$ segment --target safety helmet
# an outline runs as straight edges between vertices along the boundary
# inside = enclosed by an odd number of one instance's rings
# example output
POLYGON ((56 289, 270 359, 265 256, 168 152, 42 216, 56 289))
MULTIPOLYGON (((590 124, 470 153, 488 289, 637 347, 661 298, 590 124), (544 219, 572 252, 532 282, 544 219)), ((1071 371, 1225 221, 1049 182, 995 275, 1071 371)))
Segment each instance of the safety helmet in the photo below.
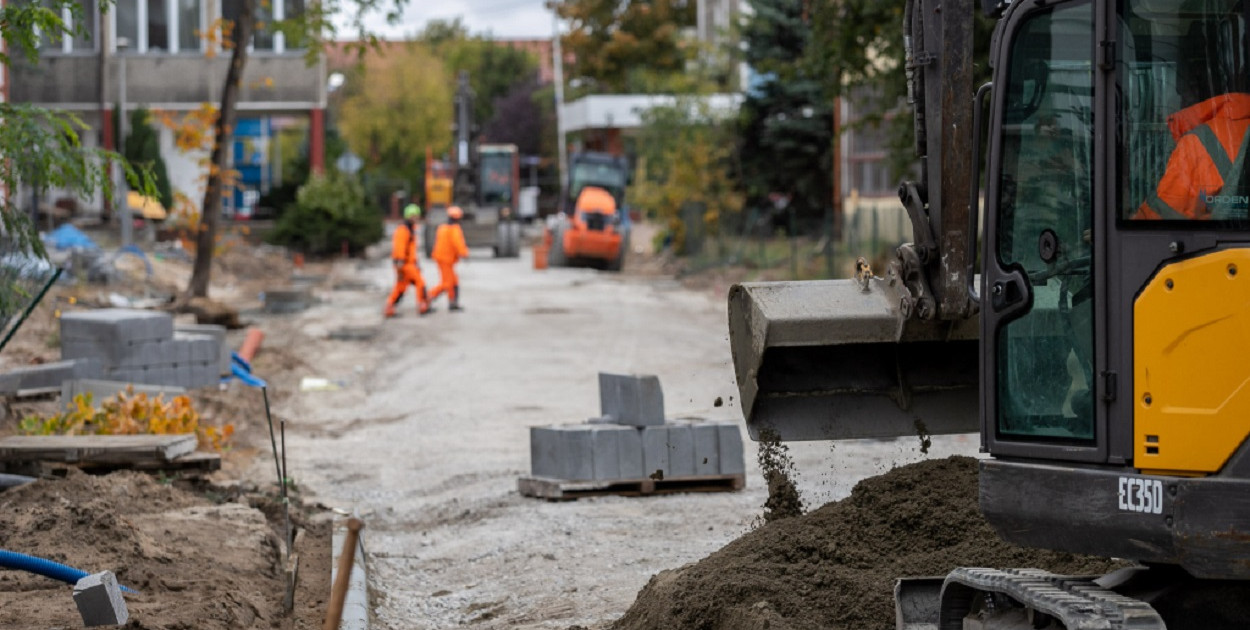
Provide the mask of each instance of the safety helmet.
POLYGON ((415 204, 409 204, 404 208, 403 215, 405 219, 419 218, 421 215, 421 208, 415 204))
POLYGON ((452 219, 461 219, 463 216, 463 212, 461 208, 457 206, 450 206, 447 211, 448 217, 452 219))

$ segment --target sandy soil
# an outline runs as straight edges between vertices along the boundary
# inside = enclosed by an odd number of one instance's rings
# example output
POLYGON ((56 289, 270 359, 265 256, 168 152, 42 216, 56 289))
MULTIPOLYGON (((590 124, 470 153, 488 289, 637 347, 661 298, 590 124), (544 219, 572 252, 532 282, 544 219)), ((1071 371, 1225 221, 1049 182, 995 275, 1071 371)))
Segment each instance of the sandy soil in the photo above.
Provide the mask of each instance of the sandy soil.
MULTIPOLYGON (((635 254, 622 275, 579 269, 534 270, 528 250, 520 260, 471 259, 460 268, 466 311, 417 317, 410 296, 395 319, 383 321, 380 310, 392 273, 381 259, 313 264, 301 272, 321 302, 296 316, 257 313, 259 291, 291 282, 293 270, 283 256, 237 248, 221 264, 221 296, 244 310, 243 319, 266 333, 253 372, 268 380, 272 417, 285 431, 285 455, 292 480, 302 568, 293 614, 282 612, 282 521, 267 420, 260 392, 237 385, 195 394, 208 423, 234 422, 239 433, 221 471, 197 483, 123 472, 97 478, 72 472, 0 494, 0 548, 40 555, 91 571, 109 569, 142 594, 128 598, 134 628, 320 628, 329 586, 329 522, 332 508, 363 517, 373 627, 415 630, 457 627, 570 629, 891 627, 889 577, 914 572, 932 573, 965 561, 1032 560, 1022 550, 1005 548, 980 521, 975 508, 974 436, 936 437, 927 455, 916 440, 786 444, 784 457, 746 442, 747 486, 743 491, 547 502, 518 495, 517 479, 529 473, 528 427, 581 422, 598 414, 597 372, 654 373, 662 382, 668 418, 696 417, 742 423, 726 334, 724 295, 732 278, 720 273, 712 283, 673 279, 667 262, 635 254), (925 467, 904 469, 855 487, 860 481, 926 459, 925 467), (301 387, 306 378, 322 379, 323 387, 301 387)), ((0 627, 75 627, 79 621, 66 585, 0 569, 0 627)), ((43 306, 0 360, 3 366, 56 358, 55 308, 84 308, 98 291, 82 286, 74 304, 63 294, 43 306)), ((173 287, 190 266, 171 258, 158 266, 173 287)), ((0 424, 3 436, 28 409, 15 407, 0 424)), ((1067 558, 1040 558, 1063 570, 1067 558)), ((438 273, 426 262, 427 280, 438 273)), ((241 330, 229 334, 237 348, 241 330)))

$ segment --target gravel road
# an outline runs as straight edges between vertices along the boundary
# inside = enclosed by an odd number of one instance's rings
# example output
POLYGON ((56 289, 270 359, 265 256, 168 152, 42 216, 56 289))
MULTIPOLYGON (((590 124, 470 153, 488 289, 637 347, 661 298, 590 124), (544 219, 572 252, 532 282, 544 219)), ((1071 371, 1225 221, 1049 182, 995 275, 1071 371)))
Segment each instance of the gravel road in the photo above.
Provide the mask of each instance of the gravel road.
MULTIPOLYGON (((534 270, 528 250, 518 259, 489 259, 489 251, 473 251, 476 257, 461 266, 464 313, 450 313, 442 301, 433 314, 418 319, 410 295, 400 306, 400 317, 383 322, 380 311, 393 274, 383 260, 341 264, 318 292, 322 303, 289 320, 289 328, 318 341, 298 353, 317 357, 305 365, 307 376, 328 379, 338 390, 298 392, 274 410, 289 420, 286 439, 289 472, 307 497, 363 516, 374 629, 605 627, 622 615, 652 574, 701 559, 758 524, 766 497, 752 441, 746 440, 747 488, 741 492, 671 495, 644 498, 604 497, 557 503, 522 497, 516 479, 529 473, 529 426, 578 423, 598 414, 597 372, 657 374, 663 387, 667 418, 693 417, 742 423, 730 358, 723 295, 689 289, 670 278, 628 270, 620 275, 581 269, 534 270), (327 337, 343 326, 377 328, 381 333, 369 341, 334 341, 327 337)), ((831 444, 809 443, 788 446, 799 473, 798 485, 809 509, 846 496, 857 480, 924 457, 915 439, 831 444)), ((936 437, 928 457, 975 453, 975 436, 936 437)), ((275 325, 265 347, 279 347, 292 339, 275 325)), ((427 262, 422 269, 435 278, 438 271, 427 262)))

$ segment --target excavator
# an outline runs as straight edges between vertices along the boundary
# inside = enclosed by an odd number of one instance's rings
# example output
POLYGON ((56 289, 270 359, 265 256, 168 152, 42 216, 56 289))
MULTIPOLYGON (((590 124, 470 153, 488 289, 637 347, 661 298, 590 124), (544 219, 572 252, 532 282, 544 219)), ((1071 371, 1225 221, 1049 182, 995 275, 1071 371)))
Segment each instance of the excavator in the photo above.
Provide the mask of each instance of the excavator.
MULTIPOLYGON (((1186 132, 1185 113, 1202 97, 1231 102, 1250 90, 1250 3, 1242 0, 982 0, 980 9, 996 22, 990 46, 991 82, 974 89, 972 65, 973 0, 908 0, 902 32, 919 175, 899 188, 914 237, 876 270, 860 258, 850 279, 741 284, 728 293, 728 315, 734 367, 749 432, 757 440, 830 440, 980 433, 979 509, 1001 538, 1018 545, 1124 560, 1127 567, 1102 576, 1065 576, 1030 567, 956 567, 944 576, 900 576, 895 588, 896 628, 911 630, 1115 629, 1250 629, 1250 177, 1246 131, 1205 144, 1222 184, 1187 193, 1186 211, 1147 212, 1165 195, 1161 180, 1195 167, 1172 155, 1186 132)), ((1200 128, 1245 129, 1245 114, 1239 114, 1200 128)))

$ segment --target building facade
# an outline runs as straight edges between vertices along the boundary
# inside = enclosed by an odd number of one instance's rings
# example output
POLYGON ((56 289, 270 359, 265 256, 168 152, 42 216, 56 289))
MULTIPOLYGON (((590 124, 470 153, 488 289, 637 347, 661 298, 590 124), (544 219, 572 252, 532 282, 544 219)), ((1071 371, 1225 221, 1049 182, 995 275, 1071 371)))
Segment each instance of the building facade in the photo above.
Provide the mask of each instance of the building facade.
MULTIPOLYGON (((179 116, 208 104, 219 106, 231 52, 223 47, 222 21, 238 17, 244 0, 116 0, 102 13, 96 0, 81 0, 80 24, 67 8, 61 18, 77 33, 60 41, 44 40, 37 64, 14 56, 8 83, 10 100, 74 114, 91 129, 81 135, 85 145, 115 150, 119 145, 111 123, 115 108, 126 114, 138 107, 179 116)), ((257 28, 249 47, 249 55, 240 87, 238 114, 239 120, 302 116, 310 120, 310 162, 318 171, 323 165, 324 112, 326 105, 324 62, 308 66, 301 42, 290 42, 272 27, 273 21, 303 13, 305 0, 269 0, 257 3, 257 28)), ((206 150, 179 150, 173 130, 155 124, 173 188, 197 204, 202 200, 206 150)), ((104 199, 78 200, 85 213, 104 208, 104 199)), ((261 194, 267 190, 270 181, 242 181, 240 185, 261 194)), ((227 206, 237 206, 243 191, 227 198, 227 206)))

